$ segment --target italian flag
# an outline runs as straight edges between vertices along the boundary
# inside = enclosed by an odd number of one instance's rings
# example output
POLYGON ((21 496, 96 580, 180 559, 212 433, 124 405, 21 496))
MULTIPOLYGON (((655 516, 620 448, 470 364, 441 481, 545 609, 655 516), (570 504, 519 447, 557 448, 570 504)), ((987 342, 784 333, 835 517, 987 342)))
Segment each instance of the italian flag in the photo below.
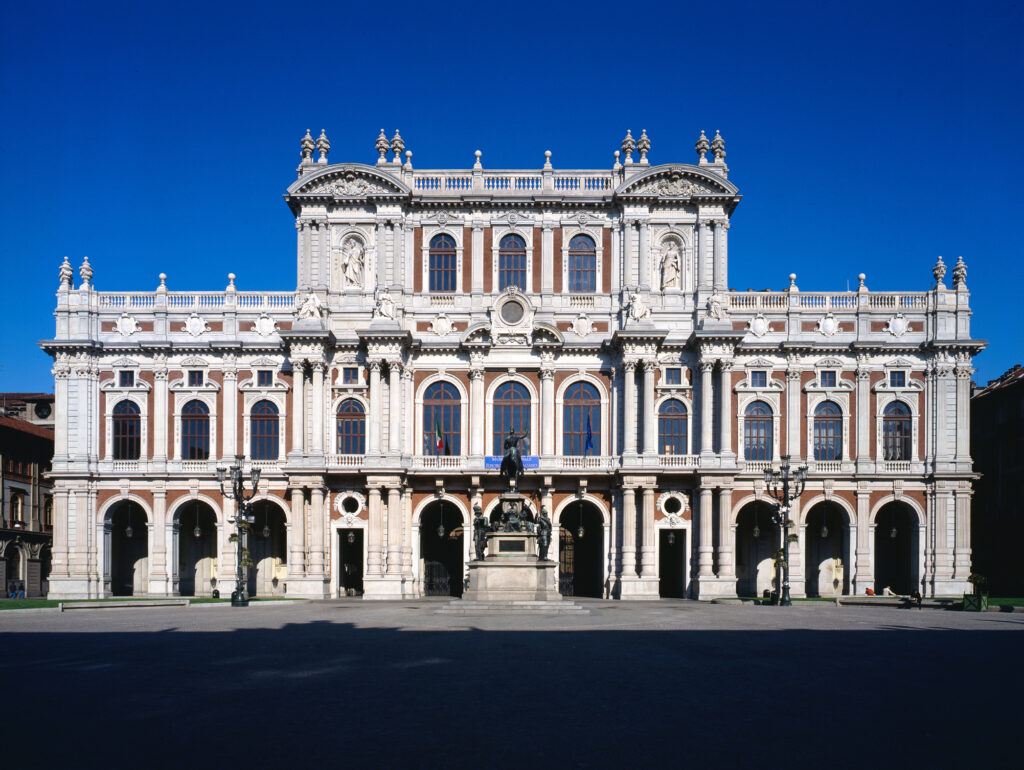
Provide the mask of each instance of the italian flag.
POLYGON ((444 450, 444 443, 439 416, 435 411, 435 451, 439 454, 444 450))

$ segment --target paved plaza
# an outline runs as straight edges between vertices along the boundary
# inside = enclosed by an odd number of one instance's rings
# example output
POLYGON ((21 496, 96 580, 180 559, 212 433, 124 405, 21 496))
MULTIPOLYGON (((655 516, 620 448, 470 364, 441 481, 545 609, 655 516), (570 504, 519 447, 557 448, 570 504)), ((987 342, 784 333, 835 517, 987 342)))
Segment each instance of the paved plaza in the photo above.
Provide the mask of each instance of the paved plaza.
POLYGON ((709 605, 686 601, 643 603, 587 602, 589 616, 445 616, 438 601, 371 602, 355 600, 230 608, 224 605, 184 608, 0 613, 1 678, 5 700, 30 717, 5 725, 4 753, 9 767, 342 767, 651 767, 674 766, 755 767, 983 766, 1012 757, 1019 733, 1024 615, 801 604, 792 608, 709 605), (964 704, 955 711, 933 708, 938 703, 964 704))

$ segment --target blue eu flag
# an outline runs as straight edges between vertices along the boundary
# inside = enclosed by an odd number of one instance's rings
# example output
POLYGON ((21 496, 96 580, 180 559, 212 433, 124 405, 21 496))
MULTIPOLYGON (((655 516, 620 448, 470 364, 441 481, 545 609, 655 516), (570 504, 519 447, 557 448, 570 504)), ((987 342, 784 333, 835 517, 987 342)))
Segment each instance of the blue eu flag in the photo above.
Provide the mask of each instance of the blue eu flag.
POLYGON ((593 449, 593 441, 591 423, 591 417, 588 410, 587 426, 585 447, 584 448, 587 454, 591 453, 593 449))

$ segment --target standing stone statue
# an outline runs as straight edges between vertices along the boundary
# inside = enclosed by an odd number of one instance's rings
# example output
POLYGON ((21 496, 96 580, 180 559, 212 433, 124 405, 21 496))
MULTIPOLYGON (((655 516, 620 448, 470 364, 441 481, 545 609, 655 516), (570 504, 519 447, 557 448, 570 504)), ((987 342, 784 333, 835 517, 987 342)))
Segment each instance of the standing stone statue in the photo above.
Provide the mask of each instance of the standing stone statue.
POLYGON ((551 541, 552 525, 546 507, 542 506, 540 516, 537 521, 539 559, 543 561, 547 559, 547 553, 551 541))
POLYGON ((479 561, 484 559, 485 553, 487 526, 487 522, 482 513, 481 505, 475 504, 473 508, 473 535, 476 557, 479 561))

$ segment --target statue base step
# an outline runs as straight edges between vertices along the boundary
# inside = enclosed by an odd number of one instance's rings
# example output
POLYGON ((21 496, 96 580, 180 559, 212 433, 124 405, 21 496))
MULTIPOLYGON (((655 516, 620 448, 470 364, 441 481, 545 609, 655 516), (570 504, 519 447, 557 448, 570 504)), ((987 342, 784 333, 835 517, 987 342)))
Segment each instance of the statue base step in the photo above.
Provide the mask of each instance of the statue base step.
POLYGON ((483 559, 468 562, 469 586, 463 597, 465 601, 476 602, 517 601, 540 601, 561 602, 557 581, 557 563, 551 560, 540 560, 537 555, 536 532, 491 532, 487 534, 488 555, 483 559))

